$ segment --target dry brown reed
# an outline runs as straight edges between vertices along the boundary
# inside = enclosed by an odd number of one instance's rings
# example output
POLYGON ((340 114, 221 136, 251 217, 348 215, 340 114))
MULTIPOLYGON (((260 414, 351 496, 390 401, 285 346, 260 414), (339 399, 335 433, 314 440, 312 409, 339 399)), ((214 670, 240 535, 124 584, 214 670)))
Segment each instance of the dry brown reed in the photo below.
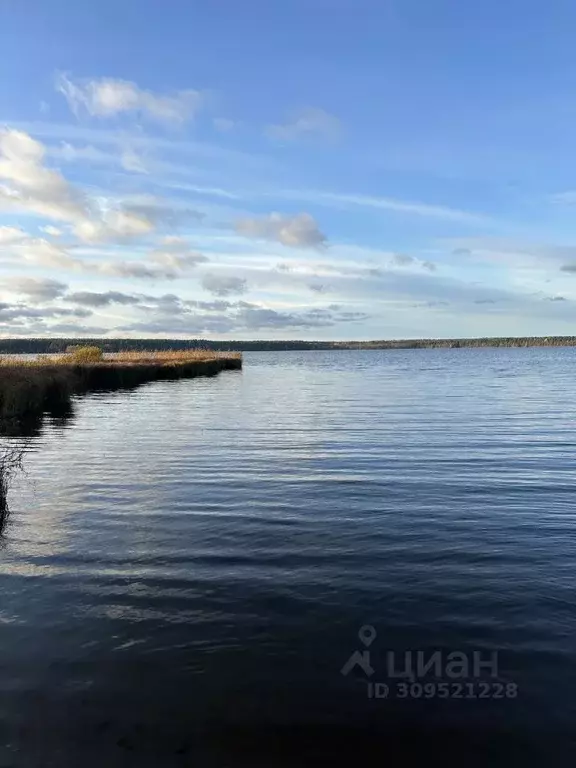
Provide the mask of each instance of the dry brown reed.
POLYGON ((17 357, 5 357, 0 360, 0 433, 18 433, 18 422, 35 418, 47 411, 57 411, 71 407, 71 395, 100 390, 131 389, 149 381, 213 375, 224 369, 242 368, 242 353, 230 353, 199 349, 183 351, 127 352, 106 355, 100 359, 78 361, 78 350, 60 356, 44 356, 31 360, 23 360, 17 357))

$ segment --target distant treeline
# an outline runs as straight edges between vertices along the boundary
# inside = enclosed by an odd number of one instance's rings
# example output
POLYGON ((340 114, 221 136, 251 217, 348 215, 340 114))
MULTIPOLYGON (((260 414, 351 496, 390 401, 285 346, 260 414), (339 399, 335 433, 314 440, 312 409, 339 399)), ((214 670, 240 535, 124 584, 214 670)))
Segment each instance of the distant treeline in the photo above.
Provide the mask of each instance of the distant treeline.
MULTIPOLYGON (((550 336, 546 337, 506 337, 494 338, 382 340, 358 342, 336 342, 291 340, 277 341, 262 340, 244 341, 215 341, 203 339, 178 340, 172 339, 82 339, 82 344, 98 346, 107 352, 162 350, 184 350, 198 347, 216 350, 253 351, 354 349, 409 349, 432 348, 500 347, 559 346, 576 346, 576 336, 550 336)), ((0 339, 0 354, 36 354, 65 352, 68 347, 79 343, 77 339, 57 338, 53 339, 39 338, 0 339)))

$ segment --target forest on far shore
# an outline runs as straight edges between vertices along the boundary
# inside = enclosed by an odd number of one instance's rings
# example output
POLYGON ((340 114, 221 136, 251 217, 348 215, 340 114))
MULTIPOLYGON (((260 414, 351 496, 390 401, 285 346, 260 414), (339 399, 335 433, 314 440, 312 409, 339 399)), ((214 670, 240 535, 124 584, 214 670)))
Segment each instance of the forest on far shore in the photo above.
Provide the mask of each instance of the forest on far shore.
POLYGON ((561 346, 576 346, 576 336, 550 336, 546 337, 519 337, 432 339, 380 340, 368 341, 317 341, 283 340, 218 341, 202 339, 153 339, 21 338, 10 338, 0 339, 0 354, 40 354, 65 352, 68 347, 80 344, 99 347, 106 352, 164 350, 184 350, 194 348, 202 348, 216 350, 251 351, 314 350, 347 349, 411 349, 434 348, 497 347, 561 346))

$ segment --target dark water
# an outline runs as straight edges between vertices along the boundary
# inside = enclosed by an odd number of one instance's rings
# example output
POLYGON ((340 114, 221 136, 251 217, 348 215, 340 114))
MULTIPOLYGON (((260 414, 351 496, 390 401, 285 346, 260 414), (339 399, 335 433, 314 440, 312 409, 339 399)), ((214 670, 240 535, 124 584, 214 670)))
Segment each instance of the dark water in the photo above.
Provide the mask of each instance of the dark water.
POLYGON ((27 457, 27 475, 11 493, 12 517, 0 548, 0 766, 306 766, 408 759, 419 751, 427 765, 573 765, 576 752, 576 349, 466 350, 301 352, 246 354, 244 372, 226 372, 216 378, 152 384, 134 392, 86 397, 77 403, 74 419, 46 424, 27 457), (420 654, 442 660, 442 676, 394 677, 420 654), (445 665, 451 652, 471 667, 474 658, 495 663, 459 676, 445 665), (357 665, 347 676, 340 670, 355 651, 368 651, 372 676, 357 665), (387 699, 369 698, 368 680, 388 686, 387 699))

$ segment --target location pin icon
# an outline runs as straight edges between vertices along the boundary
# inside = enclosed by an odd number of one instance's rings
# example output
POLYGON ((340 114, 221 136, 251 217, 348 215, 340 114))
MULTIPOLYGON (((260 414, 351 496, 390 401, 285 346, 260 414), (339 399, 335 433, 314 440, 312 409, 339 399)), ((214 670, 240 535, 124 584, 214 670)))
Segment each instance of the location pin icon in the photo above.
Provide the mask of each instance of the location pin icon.
POLYGON ((358 635, 360 640, 366 647, 370 646, 376 637, 377 633, 375 629, 372 625, 364 625, 359 629, 358 635))

